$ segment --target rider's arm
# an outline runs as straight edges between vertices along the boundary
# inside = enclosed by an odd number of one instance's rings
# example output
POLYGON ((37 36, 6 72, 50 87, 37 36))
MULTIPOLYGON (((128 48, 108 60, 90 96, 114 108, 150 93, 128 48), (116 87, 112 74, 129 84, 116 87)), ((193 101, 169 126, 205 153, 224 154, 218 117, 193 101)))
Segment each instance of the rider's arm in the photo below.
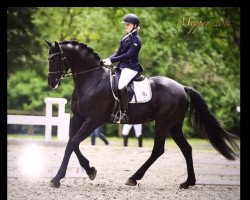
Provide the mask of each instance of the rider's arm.
POLYGON ((120 55, 121 55, 121 50, 122 48, 121 43, 120 41, 120 45, 117 51, 112 55, 108 57, 110 59, 114 57, 116 57, 120 55))
POLYGON ((111 58, 110 59, 112 63, 124 61, 128 61, 135 55, 139 53, 141 46, 141 44, 139 40, 137 39, 138 40, 133 40, 133 41, 130 47, 126 53, 121 55, 115 56, 114 56, 111 58))

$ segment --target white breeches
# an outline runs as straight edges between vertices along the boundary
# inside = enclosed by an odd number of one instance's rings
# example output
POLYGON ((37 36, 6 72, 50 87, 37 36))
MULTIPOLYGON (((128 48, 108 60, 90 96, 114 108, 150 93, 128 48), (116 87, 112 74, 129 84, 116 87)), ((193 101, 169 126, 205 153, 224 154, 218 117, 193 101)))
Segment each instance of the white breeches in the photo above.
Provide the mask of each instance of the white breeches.
POLYGON ((123 127, 122 131, 122 135, 127 136, 129 133, 133 125, 135 133, 135 134, 137 138, 142 135, 142 124, 136 124, 132 125, 128 124, 124 124, 123 127))
POLYGON ((124 88, 137 74, 138 72, 134 70, 132 70, 128 68, 124 68, 121 72, 121 73, 118 84, 118 89, 120 90, 124 88))

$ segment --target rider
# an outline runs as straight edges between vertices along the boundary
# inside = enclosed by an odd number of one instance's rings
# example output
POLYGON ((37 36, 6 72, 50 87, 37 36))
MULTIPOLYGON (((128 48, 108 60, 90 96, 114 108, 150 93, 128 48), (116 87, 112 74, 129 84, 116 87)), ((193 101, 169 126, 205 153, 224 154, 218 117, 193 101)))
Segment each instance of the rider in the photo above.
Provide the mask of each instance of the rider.
POLYGON ((127 85, 137 74, 142 72, 143 70, 140 64, 139 65, 139 60, 138 56, 141 46, 141 40, 138 35, 137 31, 141 28, 139 27, 140 21, 138 15, 133 14, 125 15, 122 23, 124 23, 126 34, 122 39, 120 43, 120 47, 114 54, 107 58, 102 60, 104 65, 108 66, 115 62, 119 62, 117 66, 121 71, 121 73, 118 84, 118 87, 120 95, 121 116, 116 116, 114 121, 118 121, 120 119, 120 123, 127 123, 129 119, 128 112, 128 95, 126 87, 127 85))

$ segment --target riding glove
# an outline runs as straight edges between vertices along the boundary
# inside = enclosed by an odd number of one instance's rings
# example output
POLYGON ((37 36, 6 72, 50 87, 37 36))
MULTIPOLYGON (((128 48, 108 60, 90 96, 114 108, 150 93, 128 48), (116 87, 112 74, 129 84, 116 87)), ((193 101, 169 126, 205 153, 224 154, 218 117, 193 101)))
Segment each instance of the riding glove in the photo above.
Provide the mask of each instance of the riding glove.
POLYGON ((105 66, 108 66, 112 64, 110 59, 108 57, 107 59, 103 59, 102 61, 105 66))

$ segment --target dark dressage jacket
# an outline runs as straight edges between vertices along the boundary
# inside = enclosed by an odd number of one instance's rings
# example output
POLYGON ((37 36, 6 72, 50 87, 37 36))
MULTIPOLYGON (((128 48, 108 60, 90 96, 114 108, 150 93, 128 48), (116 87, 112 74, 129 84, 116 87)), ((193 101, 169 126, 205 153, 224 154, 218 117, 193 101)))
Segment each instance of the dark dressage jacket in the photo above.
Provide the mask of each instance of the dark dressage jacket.
POLYGON ((121 40, 120 45, 117 51, 112 55, 108 58, 110 59, 112 63, 119 62, 117 66, 119 68, 122 70, 124 68, 129 68, 138 72, 142 72, 143 70, 139 63, 139 52, 141 48, 141 41, 137 33, 137 31, 134 31, 134 32, 126 34, 124 38, 121 40))

